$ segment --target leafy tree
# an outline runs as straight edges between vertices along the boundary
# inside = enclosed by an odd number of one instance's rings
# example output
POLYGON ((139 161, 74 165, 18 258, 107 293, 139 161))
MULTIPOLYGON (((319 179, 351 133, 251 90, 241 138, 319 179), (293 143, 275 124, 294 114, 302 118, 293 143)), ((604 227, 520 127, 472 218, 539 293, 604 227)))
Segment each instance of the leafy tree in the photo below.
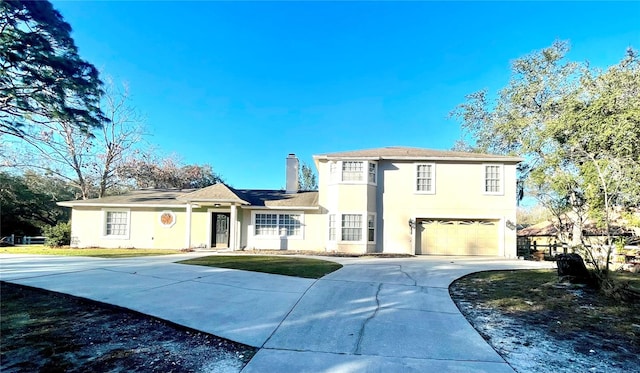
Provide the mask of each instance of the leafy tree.
POLYGON ((71 240, 71 224, 68 222, 61 222, 53 226, 47 226, 43 228, 43 234, 46 238, 45 241, 45 245, 52 247, 60 247, 65 245, 69 245, 71 240))
POLYGON ((69 221, 69 213, 68 209, 57 206, 56 202, 61 201, 75 199, 73 189, 58 180, 29 172, 21 176, 0 172, 0 235, 16 234, 21 235, 39 235, 43 226, 55 225, 59 222, 69 221))
POLYGON ((299 186, 299 190, 304 191, 314 191, 318 189, 317 178, 312 168, 307 164, 303 162, 300 168, 298 180, 299 186))
POLYGON ((101 84, 96 67, 80 58, 73 40, 70 35, 71 27, 48 1, 31 1, 5 0, 0 3, 0 134, 11 135, 23 138, 28 135, 24 130, 26 126, 44 124, 54 121, 60 121, 69 123, 84 131, 100 125, 104 119, 98 105, 101 92, 101 84))
POLYGON ((181 165, 174 157, 170 157, 163 160, 153 159, 134 159, 124 164, 119 168, 118 173, 123 177, 133 181, 133 188, 158 188, 162 189, 175 188, 201 188, 218 183, 223 181, 221 177, 215 173, 210 165, 181 165))
MULTIPOLYGON (((587 218, 597 221, 609 235, 610 215, 613 207, 621 208, 639 205, 638 168, 640 151, 640 72, 637 54, 630 49, 622 61, 605 72, 591 69, 587 63, 577 63, 565 60, 569 47, 566 42, 557 41, 552 46, 515 60, 512 64, 512 78, 505 88, 499 91, 495 100, 490 99, 486 90, 469 95, 466 102, 458 106, 451 114, 461 121, 463 130, 475 140, 474 148, 493 153, 522 155, 526 160, 519 170, 519 175, 528 193, 550 210, 557 219, 557 227, 565 240, 570 237, 574 246, 584 249, 586 241, 582 234, 582 228, 587 218)), ((595 249, 586 252, 596 265, 596 271, 603 280, 607 279, 609 260, 613 246, 610 237, 603 245, 605 254, 600 263, 595 249)))

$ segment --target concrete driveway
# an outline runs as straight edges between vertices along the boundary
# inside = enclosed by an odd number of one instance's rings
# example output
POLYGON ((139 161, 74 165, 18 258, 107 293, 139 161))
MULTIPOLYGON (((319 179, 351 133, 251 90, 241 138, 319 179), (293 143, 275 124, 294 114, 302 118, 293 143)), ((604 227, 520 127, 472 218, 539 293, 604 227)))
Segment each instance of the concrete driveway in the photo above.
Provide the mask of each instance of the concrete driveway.
POLYGON ((170 256, 118 259, 38 256, 0 255, 0 280, 71 294, 127 308, 260 348, 242 372, 513 372, 509 365, 485 342, 460 313, 449 296, 448 287, 452 281, 466 274, 482 270, 550 267, 552 264, 488 258, 450 257, 424 257, 393 259, 327 258, 342 263, 345 267, 318 280, 305 279, 226 269, 183 265, 171 262, 210 254, 190 253, 170 256))

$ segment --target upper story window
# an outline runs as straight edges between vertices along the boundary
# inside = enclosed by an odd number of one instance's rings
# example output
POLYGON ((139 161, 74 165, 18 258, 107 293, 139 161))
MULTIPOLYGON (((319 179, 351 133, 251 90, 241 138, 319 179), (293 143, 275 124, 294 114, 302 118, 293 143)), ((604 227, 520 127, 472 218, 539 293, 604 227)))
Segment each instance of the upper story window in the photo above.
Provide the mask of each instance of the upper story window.
POLYGON ((331 161, 329 164, 329 178, 331 183, 362 184, 367 184, 376 185, 377 181, 377 162, 373 161, 331 161))
POLYGON ((369 162, 368 165, 368 183, 375 184, 376 182, 377 170, 377 166, 375 163, 369 162))
POLYGON ((421 193, 431 194, 435 193, 435 164, 416 164, 416 192, 421 193))
POLYGON ((503 165, 484 165, 484 193, 489 194, 503 194, 503 165))
POLYGON ((104 224, 103 231, 105 237, 114 238, 120 238, 124 239, 128 238, 130 225, 129 222, 130 218, 130 214, 129 210, 118 210, 104 210, 104 224))
POLYGON ((342 161, 342 181, 363 181, 363 161, 342 161))

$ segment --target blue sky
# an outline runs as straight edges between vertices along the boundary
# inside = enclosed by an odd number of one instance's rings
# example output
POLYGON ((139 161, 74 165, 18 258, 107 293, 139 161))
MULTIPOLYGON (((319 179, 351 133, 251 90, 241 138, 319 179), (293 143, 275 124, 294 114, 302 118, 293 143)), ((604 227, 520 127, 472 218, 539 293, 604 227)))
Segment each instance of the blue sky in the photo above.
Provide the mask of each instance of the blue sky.
POLYGON ((127 81, 132 97, 130 102, 145 115, 150 139, 164 154, 177 153, 185 163, 208 163, 235 188, 277 189, 284 186, 285 156, 295 152, 303 162, 312 163, 312 155, 339 151, 398 145, 449 150, 460 136, 459 124, 446 116, 468 94, 484 88, 494 91, 504 86, 509 78, 509 61, 550 45, 556 39, 569 40, 572 47, 569 57, 574 61, 589 60, 593 66, 607 67, 620 61, 627 47, 640 48, 640 2, 280 2, 56 1, 52 2, 70 24, 81 56, 118 82, 127 81))

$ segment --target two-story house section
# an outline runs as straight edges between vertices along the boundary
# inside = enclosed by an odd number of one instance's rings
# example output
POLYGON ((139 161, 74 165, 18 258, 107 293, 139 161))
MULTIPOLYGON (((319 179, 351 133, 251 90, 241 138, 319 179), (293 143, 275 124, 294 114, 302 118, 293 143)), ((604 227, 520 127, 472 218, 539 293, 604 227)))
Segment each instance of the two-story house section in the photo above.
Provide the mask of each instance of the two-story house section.
POLYGON ((522 159, 516 157, 402 147, 387 147, 375 149, 341 152, 314 156, 319 175, 319 203, 327 215, 327 249, 346 252, 375 252, 444 255, 483 255, 516 257, 516 166, 522 159))

